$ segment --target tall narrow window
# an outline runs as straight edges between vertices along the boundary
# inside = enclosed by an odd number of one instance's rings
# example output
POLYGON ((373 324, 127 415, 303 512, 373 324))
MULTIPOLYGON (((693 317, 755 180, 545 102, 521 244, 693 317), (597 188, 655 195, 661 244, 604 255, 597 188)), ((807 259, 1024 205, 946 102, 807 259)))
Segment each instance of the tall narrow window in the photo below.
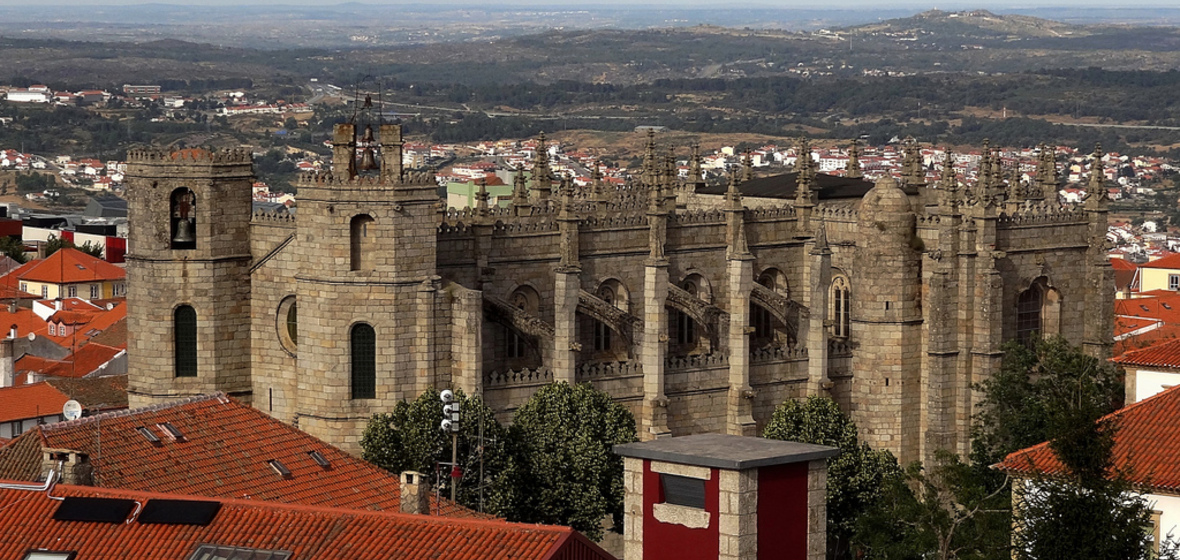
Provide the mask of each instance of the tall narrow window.
POLYGON ((376 397, 375 346, 375 332, 372 326, 364 323, 358 323, 352 327, 350 335, 351 355, 351 399, 370 399, 376 397))
POLYGON ((833 277, 831 288, 831 317, 833 324, 833 336, 840 337, 849 337, 850 323, 850 292, 848 279, 842 275, 833 277))
POLYGON ((197 316, 193 307, 186 305, 177 307, 174 313, 174 376, 179 377, 197 377, 197 316))
POLYGON ((170 215, 171 219, 171 249, 196 249, 196 196, 190 189, 182 187, 173 191, 171 195, 170 215))
POLYGON ((1035 283, 1018 296, 1017 309, 1017 321, 1016 330, 1017 340, 1023 344, 1029 345, 1036 336, 1043 331, 1042 326, 1042 312, 1044 293, 1039 283, 1035 283))
POLYGON ((773 327, 772 318, 770 312, 762 306, 755 303, 751 302, 749 306, 751 325, 754 329, 753 337, 760 342, 767 342, 773 335, 773 327))
POLYGON ((372 216, 362 214, 353 217, 350 223, 350 243, 351 271, 373 270, 373 253, 372 246, 374 242, 373 236, 375 232, 371 231, 371 227, 374 222, 372 216))

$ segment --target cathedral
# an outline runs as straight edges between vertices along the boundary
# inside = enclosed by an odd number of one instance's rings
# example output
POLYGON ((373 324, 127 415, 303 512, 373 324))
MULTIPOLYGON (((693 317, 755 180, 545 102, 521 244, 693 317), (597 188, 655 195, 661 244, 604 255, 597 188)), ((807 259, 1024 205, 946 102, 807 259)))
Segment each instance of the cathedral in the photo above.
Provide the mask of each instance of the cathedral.
POLYGON ((910 147, 902 179, 863 180, 854 153, 844 177, 816 173, 805 144, 792 173, 755 179, 748 163, 723 186, 706 186, 695 149, 688 179, 678 179, 674 160, 649 137, 642 172, 625 186, 608 186, 598 177, 585 189, 551 173, 543 137, 529 176, 518 169, 511 205, 498 207, 482 188, 473 208, 457 210, 441 204, 433 173, 403 168, 401 127, 393 124, 336 125, 332 170, 300 178, 298 211, 252 212, 252 163, 249 151, 135 150, 129 154, 128 350, 132 407, 220 390, 353 453, 369 417, 430 389, 453 388, 480 395, 504 420, 544 383, 593 383, 634 413, 641 439, 705 432, 755 435, 785 399, 830 395, 854 419, 865 441, 909 461, 928 458, 938 449, 968 451, 971 415, 980 397, 971 387, 997 370, 1004 341, 1058 333, 1098 357, 1111 345, 1112 274, 1103 249, 1108 207, 1097 161, 1088 200, 1072 208, 1060 205, 1053 151, 1044 149, 1034 182, 1004 181, 998 158, 985 151, 978 181, 963 185, 950 165, 930 185, 916 150, 910 147))

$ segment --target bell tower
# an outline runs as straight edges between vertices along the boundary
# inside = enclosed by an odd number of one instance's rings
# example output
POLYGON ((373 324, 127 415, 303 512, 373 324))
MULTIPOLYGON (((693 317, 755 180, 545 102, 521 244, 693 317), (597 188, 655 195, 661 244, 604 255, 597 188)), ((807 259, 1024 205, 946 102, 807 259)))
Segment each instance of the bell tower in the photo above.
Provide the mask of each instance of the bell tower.
POLYGON ((436 271, 437 217, 438 190, 432 174, 402 169, 402 128, 371 115, 372 101, 367 97, 352 122, 336 125, 333 135, 333 162, 331 172, 304 176, 299 186, 299 221, 293 250, 302 270, 295 282, 301 325, 297 364, 298 385, 293 420, 299 428, 351 451, 359 451, 358 437, 372 412, 390 410, 400 400, 414 398, 424 390, 440 386, 444 372, 436 369, 433 340, 443 295, 436 271))
POLYGON ((248 402, 250 398, 250 264, 249 225, 251 213, 252 157, 246 150, 212 151, 201 149, 170 151, 139 149, 128 153, 127 188, 129 234, 127 260, 129 406, 138 407, 221 390, 248 402))

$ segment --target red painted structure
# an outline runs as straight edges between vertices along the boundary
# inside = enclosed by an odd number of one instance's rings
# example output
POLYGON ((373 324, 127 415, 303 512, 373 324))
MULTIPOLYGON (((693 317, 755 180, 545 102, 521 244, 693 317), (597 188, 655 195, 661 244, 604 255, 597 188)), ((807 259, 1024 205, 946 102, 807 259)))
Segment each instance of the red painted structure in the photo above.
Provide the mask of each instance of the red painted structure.
POLYGON ((759 512, 757 521, 758 533, 758 560, 775 560, 787 558, 807 558, 808 466, 805 462, 760 468, 758 472, 758 496, 759 512))
POLYGON ((650 462, 645 460, 643 486, 654 490, 643 493, 643 538, 644 558, 676 558, 686 560, 717 560, 719 553, 719 532, 718 527, 719 511, 719 469, 711 469, 710 479, 705 482, 705 510, 711 515, 708 527, 701 529, 695 529, 676 524, 664 523, 655 519, 653 512, 653 505, 666 501, 664 495, 659 473, 652 471, 650 462))

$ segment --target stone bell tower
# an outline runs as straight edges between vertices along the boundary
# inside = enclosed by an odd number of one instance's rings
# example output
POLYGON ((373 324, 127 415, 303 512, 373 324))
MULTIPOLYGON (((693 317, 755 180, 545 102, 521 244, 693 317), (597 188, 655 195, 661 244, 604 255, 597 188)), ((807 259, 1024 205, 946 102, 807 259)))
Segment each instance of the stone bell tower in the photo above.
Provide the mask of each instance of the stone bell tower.
POLYGON ((355 452, 364 424, 373 412, 389 410, 400 400, 410 398, 439 383, 433 344, 439 320, 440 279, 436 275, 437 187, 431 174, 405 171, 402 167, 402 135, 400 126, 375 122, 348 123, 335 126, 332 172, 305 176, 299 185, 300 207, 294 252, 301 269, 295 283, 301 328, 297 360, 298 387, 293 420, 302 430, 355 452))
POLYGON ((219 390, 250 402, 250 262, 249 227, 251 212, 252 158, 248 150, 212 151, 201 149, 166 151, 143 149, 128 153, 127 190, 129 229, 127 271, 129 406, 143 406, 219 390))

